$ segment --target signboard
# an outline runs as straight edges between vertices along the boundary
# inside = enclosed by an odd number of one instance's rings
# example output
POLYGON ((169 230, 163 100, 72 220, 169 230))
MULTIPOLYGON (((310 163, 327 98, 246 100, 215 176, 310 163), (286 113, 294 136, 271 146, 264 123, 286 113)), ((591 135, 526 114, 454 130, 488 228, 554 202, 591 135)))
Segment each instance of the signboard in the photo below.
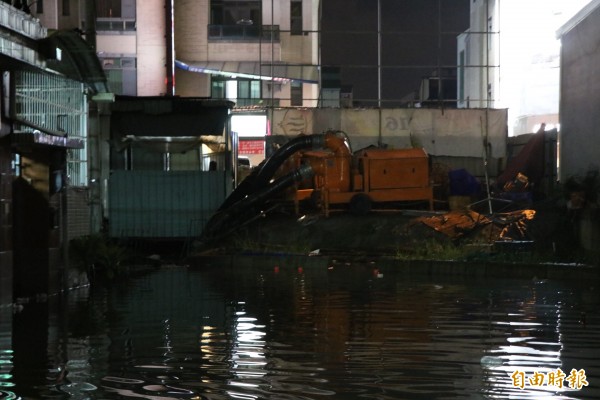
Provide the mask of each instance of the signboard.
POLYGON ((240 140, 239 142, 238 153, 241 155, 249 155, 260 154, 260 155, 264 154, 264 148, 265 144, 264 140, 240 140))

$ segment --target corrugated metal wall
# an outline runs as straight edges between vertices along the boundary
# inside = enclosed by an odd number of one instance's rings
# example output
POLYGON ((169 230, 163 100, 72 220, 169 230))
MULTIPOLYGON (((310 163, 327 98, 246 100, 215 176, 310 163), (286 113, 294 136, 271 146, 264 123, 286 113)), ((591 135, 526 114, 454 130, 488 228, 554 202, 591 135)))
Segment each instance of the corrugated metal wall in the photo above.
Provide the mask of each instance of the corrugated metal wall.
POLYGON ((222 203, 230 191, 231 181, 231 172, 223 171, 125 171, 113 171, 108 181, 109 191, 109 232, 111 237, 120 238, 183 238, 194 237, 200 234, 204 226, 213 213, 222 203))
POLYGON ((67 196, 67 224, 68 222, 67 234, 69 240, 84 236, 89 235, 91 231, 90 222, 90 189, 81 187, 67 187, 66 198, 67 196))

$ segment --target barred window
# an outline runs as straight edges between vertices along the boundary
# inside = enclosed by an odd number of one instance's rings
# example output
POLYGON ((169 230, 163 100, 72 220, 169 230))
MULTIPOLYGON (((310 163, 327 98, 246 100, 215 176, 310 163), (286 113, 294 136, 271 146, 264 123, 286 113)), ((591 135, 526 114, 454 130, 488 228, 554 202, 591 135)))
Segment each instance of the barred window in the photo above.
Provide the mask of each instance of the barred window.
POLYGON ((27 122, 18 128, 25 132, 33 132, 35 126, 45 129, 55 135, 63 135, 69 138, 78 139, 83 143, 83 149, 68 149, 67 154, 67 170, 68 184, 74 186, 87 186, 88 182, 87 155, 87 106, 82 83, 51 74, 47 74, 30 71, 15 71, 15 103, 14 107, 16 119, 27 122))

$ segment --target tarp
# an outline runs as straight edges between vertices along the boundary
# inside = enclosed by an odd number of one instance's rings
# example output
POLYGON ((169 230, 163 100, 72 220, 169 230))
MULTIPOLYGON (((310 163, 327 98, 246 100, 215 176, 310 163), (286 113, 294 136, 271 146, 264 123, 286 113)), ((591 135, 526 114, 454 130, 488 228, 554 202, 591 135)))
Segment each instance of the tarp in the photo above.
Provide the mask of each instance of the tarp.
POLYGON ((535 216, 535 211, 526 209, 505 213, 499 213, 492 216, 485 216, 476 212, 471 210, 459 211, 451 211, 445 214, 428 217, 420 217, 415 219, 411 222, 412 226, 421 223, 439 232, 452 239, 457 239, 466 236, 479 236, 480 241, 489 243, 497 241, 516 241, 528 239, 527 228, 527 222, 533 220, 535 216), (481 229, 487 226, 492 226, 491 230, 485 231, 481 229))
POLYGON ((497 184, 498 188, 502 188, 508 181, 512 181, 520 173, 526 176, 530 184, 536 186, 540 183, 544 176, 545 168, 545 132, 540 132, 533 135, 527 143, 517 155, 516 157, 509 161, 506 169, 497 177, 497 184))

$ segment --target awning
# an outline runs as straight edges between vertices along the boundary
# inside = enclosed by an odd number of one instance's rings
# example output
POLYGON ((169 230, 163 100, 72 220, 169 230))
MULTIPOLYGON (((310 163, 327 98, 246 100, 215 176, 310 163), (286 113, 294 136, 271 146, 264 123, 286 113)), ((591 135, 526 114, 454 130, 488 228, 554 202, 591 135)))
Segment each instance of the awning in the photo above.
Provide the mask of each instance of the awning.
POLYGON ((76 31, 66 30, 55 32, 46 38, 39 40, 40 50, 47 58, 47 66, 52 69, 65 75, 70 78, 85 83, 92 90, 93 94, 104 93, 110 93, 105 74, 95 52, 87 42, 76 31))
POLYGON ((176 60, 176 67, 186 71, 216 75, 234 78, 243 78, 272 81, 278 81, 283 82, 294 81, 314 84, 318 84, 318 73, 317 66, 313 65, 285 64, 272 64, 252 62, 218 61, 196 62, 187 62, 176 60))

